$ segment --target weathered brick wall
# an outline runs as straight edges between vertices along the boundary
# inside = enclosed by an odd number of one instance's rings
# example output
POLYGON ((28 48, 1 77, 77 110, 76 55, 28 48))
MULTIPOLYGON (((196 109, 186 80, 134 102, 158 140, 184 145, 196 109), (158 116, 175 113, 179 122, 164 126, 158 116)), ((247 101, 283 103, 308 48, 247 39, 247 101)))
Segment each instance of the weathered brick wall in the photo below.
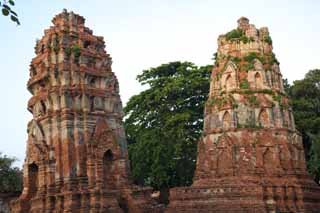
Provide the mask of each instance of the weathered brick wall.
POLYGON ((209 97, 205 107, 203 138, 199 139, 198 146, 197 163, 193 185, 188 188, 177 188, 170 190, 170 203, 166 212, 319 212, 320 206, 320 189, 313 181, 307 173, 302 140, 300 135, 295 128, 294 120, 288 98, 284 90, 279 64, 272 50, 272 42, 267 28, 257 29, 247 18, 243 17, 238 20, 238 28, 218 37, 218 50, 216 56, 216 61, 212 72, 209 97))
POLYGON ((122 120, 123 115, 118 82, 116 77, 111 68, 112 60, 110 56, 105 50, 105 43, 102 37, 93 35, 92 31, 84 25, 86 20, 81 16, 65 10, 53 19, 53 26, 46 30, 43 37, 37 41, 35 49, 36 56, 32 61, 30 67, 30 77, 27 86, 32 95, 28 103, 28 109, 34 115, 28 126, 27 154, 23 169, 24 187, 21 197, 17 201, 12 203, 12 212, 22 213, 31 212, 122 212, 128 209, 132 212, 149 212, 153 204, 150 188, 141 188, 131 185, 129 179, 129 165, 126 140, 122 120))

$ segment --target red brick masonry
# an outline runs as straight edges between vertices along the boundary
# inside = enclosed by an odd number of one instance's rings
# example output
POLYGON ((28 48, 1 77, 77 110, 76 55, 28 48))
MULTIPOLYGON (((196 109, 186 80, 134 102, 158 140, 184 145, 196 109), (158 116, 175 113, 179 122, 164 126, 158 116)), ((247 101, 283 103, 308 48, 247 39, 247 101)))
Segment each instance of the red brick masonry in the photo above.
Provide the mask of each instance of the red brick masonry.
POLYGON ((129 168, 126 139, 122 122, 123 115, 117 78, 111 70, 112 59, 105 51, 105 44, 102 37, 94 36, 89 28, 84 26, 84 18, 71 12, 64 11, 53 19, 54 26, 45 31, 42 39, 38 40, 35 49, 36 56, 32 61, 30 67, 30 78, 27 85, 29 90, 33 95, 28 104, 29 111, 34 115, 28 126, 27 154, 23 168, 24 180, 24 189, 19 199, 12 203, 12 212, 106 212, 158 212, 157 208, 151 197, 151 188, 143 188, 133 185, 129 180, 129 168))
POLYGON ((199 140, 197 166, 193 185, 189 187, 175 188, 170 191, 170 204, 167 212, 266 212, 320 212, 320 188, 307 174, 301 137, 296 130, 291 108, 288 104, 288 98, 284 91, 281 72, 272 52, 272 45, 267 28, 256 29, 246 18, 242 17, 238 22, 238 31, 245 33, 240 37, 234 36, 230 38, 225 35, 219 36, 218 43, 217 61, 212 72, 210 92, 205 111, 204 124, 204 137, 199 140))

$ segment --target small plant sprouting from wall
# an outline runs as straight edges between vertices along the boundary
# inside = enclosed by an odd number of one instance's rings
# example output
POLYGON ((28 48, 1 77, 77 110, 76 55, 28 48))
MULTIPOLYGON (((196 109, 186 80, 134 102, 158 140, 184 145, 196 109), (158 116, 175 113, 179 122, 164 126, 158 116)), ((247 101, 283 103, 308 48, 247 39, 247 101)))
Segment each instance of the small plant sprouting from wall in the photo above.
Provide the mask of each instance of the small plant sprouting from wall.
POLYGON ((75 58, 79 58, 81 53, 81 50, 79 45, 76 45, 72 46, 72 52, 75 58))
POLYGON ((244 36, 243 36, 239 39, 245 44, 246 44, 250 41, 248 37, 244 36))
POLYGON ((72 52, 70 47, 67 47, 65 50, 65 52, 68 58, 69 57, 70 57, 72 52))
POLYGON ((56 54, 58 54, 60 49, 59 46, 55 46, 53 49, 56 54))
POLYGON ((254 59, 259 59, 260 58, 256 52, 251 52, 246 56, 245 55, 244 60, 249 63, 253 63, 254 59))
POLYGON ((250 85, 247 79, 245 79, 241 81, 240 84, 240 88, 243 89, 249 89, 250 87, 250 85))
POLYGON ((272 45, 272 40, 270 36, 268 35, 264 37, 263 40, 265 42, 269 44, 270 45, 272 45))
POLYGON ((208 106, 213 107, 215 107, 216 106, 218 110, 221 110, 222 107, 226 105, 230 105, 233 109, 237 108, 239 106, 234 102, 236 102, 233 96, 234 95, 229 94, 228 96, 220 96, 219 98, 211 97, 208 101, 208 106))
POLYGON ((78 62, 79 58, 81 54, 81 50, 79 45, 72 45, 71 47, 67 47, 65 50, 65 53, 67 57, 69 57, 73 54, 75 62, 78 62))
POLYGON ((256 96, 249 96, 248 99, 249 104, 254 107, 258 107, 260 103, 259 102, 259 101, 256 96))
POLYGON ((243 65, 244 70, 247 72, 249 72, 249 71, 254 69, 254 64, 250 63, 247 63, 243 65))
POLYGON ((238 66, 241 61, 242 60, 238 57, 232 57, 231 60, 232 61, 238 66))
POLYGON ((235 29, 225 34, 226 40, 228 41, 232 40, 231 41, 238 39, 240 39, 244 34, 244 32, 240 29, 235 29))

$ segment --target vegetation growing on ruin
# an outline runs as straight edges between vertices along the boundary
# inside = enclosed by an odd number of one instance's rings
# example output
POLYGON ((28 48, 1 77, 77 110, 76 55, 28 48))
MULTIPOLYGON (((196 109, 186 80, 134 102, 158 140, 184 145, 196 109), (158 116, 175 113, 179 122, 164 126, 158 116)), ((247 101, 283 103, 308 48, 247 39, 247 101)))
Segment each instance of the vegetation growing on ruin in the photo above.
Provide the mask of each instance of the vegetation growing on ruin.
POLYGON ((270 36, 268 35, 266 36, 264 36, 263 41, 269 44, 270 45, 272 45, 272 40, 270 36))
POLYGON ((254 38, 252 37, 248 37, 246 36, 244 31, 240 29, 235 29, 225 34, 225 37, 227 41, 241 41, 245 44, 250 43, 248 42, 253 42, 254 40, 254 38))
POLYGON ((233 62, 238 66, 241 61, 242 60, 238 57, 231 57, 231 61, 233 62))
POLYGON ((75 62, 77 62, 81 54, 81 50, 79 45, 73 45, 70 47, 68 47, 65 49, 65 53, 67 57, 69 57, 73 54, 75 62))
POLYGON ((55 46, 53 49, 56 54, 58 54, 60 49, 59 46, 55 46))
POLYGON ((250 87, 250 85, 247 79, 245 79, 241 81, 240 84, 240 88, 243 89, 249 89, 250 87))
MULTIPOLYGON (((210 98, 207 103, 208 103, 211 108, 216 107, 219 111, 223 106, 230 105, 233 109, 238 107, 234 98, 232 94, 227 95, 229 96, 223 95, 222 95, 218 97, 210 97, 210 98)), ((225 94, 224 92, 223 94, 225 94)))
POLYGON ((244 34, 243 30, 239 29, 235 29, 225 34, 226 40, 228 41, 236 39, 240 39, 244 34))
POLYGON ((70 57, 72 52, 71 48, 69 47, 68 46, 65 50, 65 53, 67 57, 70 57))
POLYGON ((75 58, 79 58, 81 53, 81 50, 79 45, 73 45, 71 48, 73 54, 75 58))
POLYGON ((241 36, 240 40, 245 44, 249 42, 250 41, 248 37, 246 36, 241 36))
POLYGON ((250 96, 248 96, 247 99, 250 105, 254 107, 258 107, 260 104, 260 103, 256 96, 252 95, 250 96))

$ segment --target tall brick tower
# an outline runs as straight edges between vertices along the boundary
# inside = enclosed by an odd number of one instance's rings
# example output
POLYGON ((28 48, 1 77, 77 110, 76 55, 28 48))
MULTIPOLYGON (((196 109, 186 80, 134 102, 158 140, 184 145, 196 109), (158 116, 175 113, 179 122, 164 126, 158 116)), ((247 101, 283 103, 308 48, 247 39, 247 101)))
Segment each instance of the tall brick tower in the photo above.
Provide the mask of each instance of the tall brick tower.
POLYGON ((122 120, 123 115, 117 78, 111 70, 112 59, 105 51, 105 44, 102 37, 94 36, 89 28, 84 26, 84 18, 71 12, 64 11, 53 19, 54 26, 45 31, 45 35, 37 43, 35 49, 36 56, 32 61, 30 67, 30 77, 27 86, 32 95, 28 105, 29 111, 34 115, 28 126, 27 156, 25 160, 23 171, 24 186, 22 194, 18 200, 12 203, 12 212, 128 212, 150 212, 151 207, 150 189, 133 186, 128 180, 128 164, 127 147, 122 120))
POLYGON ((307 174, 301 137, 296 130, 291 108, 288 103, 288 98, 284 90, 278 61, 272 51, 272 42, 267 28, 256 29, 247 18, 242 17, 238 21, 238 28, 218 37, 218 51, 216 55, 216 62, 212 73, 209 97, 205 107, 204 128, 204 134, 198 145, 198 153, 197 166, 193 185, 189 187, 171 189, 170 194, 170 201, 169 212, 290 212, 320 212, 320 189, 307 174))

